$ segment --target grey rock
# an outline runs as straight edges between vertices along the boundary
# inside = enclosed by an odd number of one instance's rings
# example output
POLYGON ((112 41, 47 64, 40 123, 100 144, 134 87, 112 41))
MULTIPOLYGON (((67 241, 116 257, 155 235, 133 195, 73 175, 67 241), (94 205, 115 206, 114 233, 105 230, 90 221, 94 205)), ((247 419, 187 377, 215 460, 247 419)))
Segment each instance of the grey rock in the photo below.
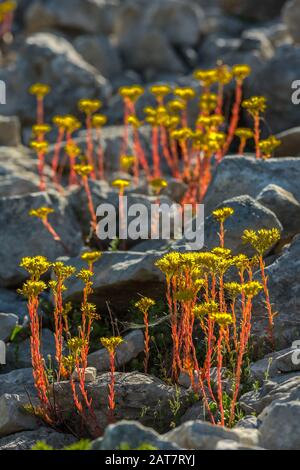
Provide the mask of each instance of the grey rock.
POLYGON ((115 424, 109 425, 106 429, 103 438, 96 440, 92 443, 92 450, 116 450, 122 448, 122 446, 129 446, 130 449, 135 449, 140 447, 141 445, 146 444, 153 446, 156 450, 178 450, 179 448, 177 445, 169 441, 163 439, 157 432, 150 428, 148 428, 137 422, 125 421, 125 420, 115 424))
MULTIPOLYGON (((117 348, 115 357, 116 365, 117 370, 125 365, 140 354, 144 348, 144 336, 141 330, 134 330, 124 337, 124 342, 117 348)), ((92 353, 88 357, 88 362, 89 366, 95 367, 99 372, 108 371, 110 370, 110 366, 109 355, 106 349, 101 349, 92 353)))
POLYGON ((27 303, 25 299, 18 294, 17 294, 15 290, 11 290, 0 288, 0 311, 5 312, 12 312, 18 316, 20 320, 20 323, 23 323, 24 319, 28 314, 27 303))
POLYGON ((246 416, 239 421, 238 422, 234 427, 234 429, 242 428, 245 429, 258 429, 259 425, 259 423, 257 417, 250 415, 248 416, 246 416))
POLYGON ((171 431, 165 434, 163 437, 177 444, 180 448, 202 450, 214 450, 218 442, 225 439, 233 440, 238 442, 239 438, 235 432, 220 426, 215 426, 211 424, 196 420, 198 421, 190 421, 183 424, 171 431))
MULTIPOLYGON (((283 349, 291 346, 294 340, 298 340, 300 336, 299 313, 299 303, 298 284, 296 281, 300 269, 299 264, 300 237, 296 236, 290 246, 285 249, 282 254, 274 263, 267 267, 266 274, 268 277, 268 285, 272 304, 274 312, 278 312, 274 320, 274 336, 277 349, 283 349)), ((266 317, 264 300, 263 295, 259 295, 254 301, 253 306, 253 316, 257 321, 260 317, 261 322, 256 322, 253 331, 254 338, 258 339, 263 337, 263 331, 266 326, 265 317, 266 317)))
POLYGON ((34 445, 39 441, 44 441, 50 446, 56 449, 60 449, 64 447, 72 444, 76 442, 76 438, 70 434, 66 434, 55 431, 53 429, 42 427, 37 430, 20 432, 0 439, 0 450, 31 450, 34 445))
POLYGON ((17 315, 13 314, 0 313, 0 340, 4 341, 8 340, 13 330, 18 323, 18 319, 17 315))
POLYGON ((96 68, 104 77, 112 79, 122 73, 122 63, 118 51, 107 37, 103 36, 98 36, 84 35, 76 38, 74 42, 74 46, 79 53, 84 59, 87 62, 96 68))
POLYGON ((281 141, 281 145, 275 150, 275 157, 296 157, 300 156, 300 127, 294 127, 284 131, 277 134, 276 137, 281 141))
POLYGON ((20 117, 21 121, 25 121, 30 124, 34 122, 36 111, 36 101, 34 97, 28 94, 28 89, 32 83, 39 81, 49 84, 53 91, 45 100, 45 112, 48 117, 57 114, 78 113, 77 102, 81 97, 106 99, 110 95, 111 89, 106 79, 93 67, 84 60, 70 43, 61 36, 50 33, 36 33, 26 38, 16 62, 9 68, 1 70, 0 78, 7 83, 7 92, 11 98, 2 108, 5 115, 16 114, 20 117), (23 85, 21 91, 19 85, 20 81, 23 85))
POLYGON ((181 202, 187 190, 187 185, 183 182, 174 178, 170 179, 167 179, 168 183, 168 186, 162 190, 161 194, 164 195, 168 196, 171 200, 177 202, 181 202))
POLYGON ((256 391, 247 392, 246 394, 242 395, 239 402, 242 409, 247 413, 253 413, 260 414, 268 406, 272 403, 278 401, 283 402, 287 402, 295 399, 299 400, 300 386, 300 376, 298 375, 278 384, 276 381, 270 380, 264 383, 263 387, 256 391))
MULTIPOLYGON (((242 243, 242 237, 244 230, 250 227, 255 230, 264 228, 267 229, 276 228, 282 231, 282 226, 275 214, 257 202, 249 196, 246 195, 226 200, 215 208, 228 207, 234 208, 234 214, 226 220, 224 225, 225 229, 225 233, 226 247, 232 250, 234 254, 238 254, 242 252, 248 254, 253 254, 253 249, 242 243)), ((219 246, 218 227, 218 223, 212 215, 205 218, 204 227, 204 248, 209 250, 215 247, 219 246)), ((174 244, 174 248, 184 246, 184 243, 188 242, 184 239, 174 244)))
MULTIPOLYGON (((27 368, 31 366, 30 338, 26 339, 26 340, 19 343, 9 343, 7 346, 7 365, 11 370, 18 369, 27 368)), ((48 361, 48 356, 51 356, 53 360, 55 357, 55 347, 54 336, 52 332, 47 329, 43 329, 41 333, 41 347, 42 353, 47 363, 48 361)))
POLYGON ((206 214, 213 210, 226 199, 230 199, 234 197, 246 194, 255 198, 268 184, 275 184, 292 193, 297 200, 300 201, 300 188, 293 183, 300 175, 300 160, 296 158, 276 158, 265 161, 261 160, 257 160, 251 156, 229 156, 224 158, 217 168, 210 186, 204 201, 206 214))
POLYGON ((250 365, 250 369, 252 380, 262 382, 268 378, 272 378, 278 375, 279 371, 277 367, 277 358, 283 355, 291 349, 286 349, 279 351, 273 352, 267 355, 263 358, 255 362, 250 365))
POLYGON ((10 146, 14 147, 18 146, 21 142, 20 128, 20 124, 19 120, 17 116, 5 117, 7 116, 0 116, 0 146, 10 146))
POLYGON ((113 0, 103 2, 98 0, 73 0, 72 8, 68 0, 37 0, 32 2, 26 12, 25 20, 27 28, 30 32, 45 30, 50 28, 54 28, 92 33, 97 33, 101 32, 106 35, 112 33, 117 4, 117 2, 113 0))
POLYGON ((22 407, 28 403, 28 398, 24 395, 16 395, 4 394, 0 399, 0 437, 2 437, 22 431, 29 430, 33 430, 38 428, 38 422, 36 418, 30 414, 25 411, 22 407))
POLYGON ((275 363, 276 367, 279 372, 284 373, 295 372, 300 371, 300 365, 299 360, 300 352, 294 348, 292 348, 282 354, 281 354, 276 358, 275 363))
POLYGON ((262 448, 257 446, 253 446, 239 443, 236 442, 231 440, 220 440, 217 444, 215 448, 215 450, 232 451, 236 450, 241 451, 247 451, 251 450, 254 451, 261 450, 265 450, 262 448))
POLYGON ((144 20, 146 29, 160 31, 170 42, 176 46, 194 46, 198 41, 204 25, 204 14, 202 9, 194 3, 190 3, 180 0, 167 1, 161 2, 153 2, 146 11, 144 20))
POLYGON ((298 26, 300 18, 300 4, 299 0, 291 0, 286 2, 284 7, 282 11, 282 18, 288 29, 289 34, 290 34, 295 42, 298 43, 300 42, 300 37, 299 30, 298 26))
MULTIPOLYGON (((97 374, 97 369, 94 367, 87 367, 84 372, 84 382, 87 383, 95 382, 97 374)), ((76 370, 74 370, 73 374, 72 372, 72 377, 75 382, 79 382, 80 381, 78 371, 76 370)), ((83 372, 83 368, 79 371, 83 372)))
POLYGON ((31 397, 34 393, 34 383, 32 371, 32 368, 26 368, 22 369, 17 369, 5 374, 0 374, 0 396, 6 393, 11 394, 24 394, 29 393, 31 397))
MULTIPOLYGON (((123 373, 117 372, 115 375, 115 391, 116 407, 114 411, 114 416, 117 422, 122 419, 131 420, 138 420, 144 425, 152 427, 160 432, 167 430, 174 417, 171 410, 170 404, 170 400, 174 400, 176 393, 179 394, 179 398, 181 402, 181 411, 183 414, 187 406, 188 397, 188 393, 184 390, 180 388, 176 390, 175 387, 169 386, 160 380, 154 377, 136 372, 130 373, 123 373)), ((101 429, 105 428, 108 422, 107 409, 108 404, 107 397, 107 388, 111 378, 110 373, 106 373, 98 376, 95 382, 86 385, 86 390, 88 395, 93 401, 93 406, 96 418, 101 429)), ((62 414, 67 423, 78 424, 74 415, 75 406, 72 397, 72 393, 69 382, 61 382, 54 384, 53 392, 55 395, 55 401, 62 411, 62 414)))
POLYGON ((260 427, 261 439, 261 444, 268 449, 275 450, 295 450, 299 449, 300 443, 299 421, 300 417, 300 402, 299 401, 290 401, 285 403, 277 402, 272 403, 259 417, 263 421, 260 427))
MULTIPOLYGON (((15 148, 2 146, 4 147, 0 147, 0 197, 26 194, 39 191, 39 181, 37 167, 37 159, 32 157, 28 150, 23 147, 15 148)), ((45 173, 46 181, 48 178, 47 169, 45 173)))
POLYGON ((260 21, 272 19, 280 14, 281 9, 285 2, 285 0, 267 0, 263 2, 247 0, 241 2, 238 0, 220 0, 220 5, 223 10, 227 13, 251 20, 256 20, 260 21))
POLYGON ((1 232, 0 239, 1 245, 6 247, 6 250, 1 252, 0 259, 0 285, 3 287, 17 285, 26 279, 27 275, 26 271, 22 269, 18 266, 23 257, 30 256, 44 255, 53 261, 59 256, 66 254, 66 252, 75 254, 79 252, 82 245, 81 233, 79 225, 76 222, 73 211, 68 205, 66 199, 54 193, 37 193, 24 196, 17 196, 0 199, 0 207, 1 209, 0 224, 6 228, 1 232), (52 236, 38 219, 29 217, 29 211, 43 206, 52 207, 56 211, 48 218, 50 222, 63 241, 63 244, 54 240, 52 236))
POLYGON ((273 57, 254 70, 249 79, 245 85, 245 92, 247 96, 256 95, 261 95, 266 97, 268 105, 266 110, 265 117, 274 132, 278 133, 293 127, 298 126, 298 107, 294 103, 294 98, 299 99, 299 87, 292 89, 293 82, 299 80, 300 62, 300 48, 289 44, 285 44, 277 48, 273 57), (268 85, 272 82, 272 86, 268 85))
POLYGON ((300 205, 293 195, 293 194, 274 184, 270 184, 263 189, 255 199, 261 204, 271 210, 277 216, 283 227, 282 238, 289 238, 300 232, 300 205))
MULTIPOLYGON (((161 256, 161 253, 146 253, 148 254, 133 252, 104 252, 100 260, 95 263, 95 274, 93 278, 94 284, 93 288, 94 292, 91 298, 99 307, 99 311, 107 309, 107 302, 112 304, 114 311, 121 312, 128 308, 129 303, 134 300, 138 300, 137 292, 142 295, 147 295, 154 298, 160 298, 164 291, 164 282, 163 277, 159 270, 154 266, 155 261, 161 256)), ((65 293, 65 300, 80 301, 82 294, 82 286, 79 280, 75 279, 68 283, 68 289, 65 293)), ((65 259, 66 262, 80 269, 85 265, 80 258, 65 259)))

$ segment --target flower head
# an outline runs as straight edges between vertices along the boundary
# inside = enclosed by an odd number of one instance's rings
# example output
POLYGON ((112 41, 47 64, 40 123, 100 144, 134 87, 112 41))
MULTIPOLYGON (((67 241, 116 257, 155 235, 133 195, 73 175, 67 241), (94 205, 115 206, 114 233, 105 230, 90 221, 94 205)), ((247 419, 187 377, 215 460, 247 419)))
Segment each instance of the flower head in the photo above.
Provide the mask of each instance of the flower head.
POLYGON ((274 136, 269 136, 268 138, 259 142, 259 147, 262 152, 263 156, 263 158, 270 158, 275 149, 281 145, 281 141, 274 136))
POLYGON ((94 128, 100 128, 104 126, 107 122, 107 117, 105 115, 101 114, 95 114, 92 119, 92 124, 94 128))
POLYGON ((95 113, 96 112, 101 108, 102 104, 103 103, 99 100, 87 99, 81 99, 78 103, 78 107, 80 111, 84 112, 86 115, 90 115, 95 113))
POLYGON ((150 183, 149 183, 151 187, 156 191, 154 192, 160 192, 160 191, 168 186, 168 182, 165 179, 161 178, 153 178, 155 179, 151 179, 150 183))
POLYGON ((254 96, 249 99, 243 101, 242 103, 242 107, 246 109, 250 114, 254 116, 258 116, 260 113, 264 113, 266 109, 266 98, 262 96, 254 96))
POLYGON ((174 95, 175 95, 184 101, 188 101, 193 99, 196 95, 196 93, 194 89, 190 87, 178 87, 174 89, 174 95))
POLYGON ((136 308, 142 313, 148 313, 148 312, 152 306, 153 307, 155 305, 155 301, 153 299, 146 297, 142 297, 140 300, 135 303, 135 308, 136 308))
POLYGON ((128 180, 122 179, 116 179, 110 184, 114 187, 118 188, 119 190, 123 190, 130 185, 130 182, 128 180))
POLYGON ((74 168, 75 172, 83 178, 84 178, 90 175, 93 171, 93 166, 91 165, 81 164, 77 164, 79 165, 75 165, 74 168))
POLYGON ((168 85, 155 85, 151 87, 150 86, 150 91, 156 98, 161 99, 163 98, 172 92, 172 88, 168 85))
POLYGON ((259 294, 259 293, 263 288, 262 284, 256 281, 252 281, 247 283, 246 283, 241 286, 244 293, 246 297, 253 297, 259 294))
POLYGON ((47 153, 49 148, 49 143, 46 141, 39 141, 33 140, 35 141, 31 141, 30 145, 32 149, 34 149, 36 152, 47 153))
POLYGON ((234 214, 234 210, 232 208, 228 207, 222 207, 224 208, 217 209, 212 212, 213 217, 219 222, 220 222, 224 223, 227 219, 228 218, 234 214))
POLYGON ((200 81, 201 85, 205 87, 209 87, 215 83, 217 82, 218 78, 217 70, 215 69, 212 69, 208 70, 196 70, 194 73, 194 78, 195 78, 200 81))
POLYGON ((134 103, 142 96, 144 92, 144 88, 138 85, 134 85, 132 86, 126 86, 122 87, 119 89, 119 93, 124 99, 134 103))
POLYGON ((243 64, 241 65, 236 65, 232 67, 232 73, 235 79, 239 81, 244 81, 251 73, 251 67, 248 65, 243 64))
POLYGON ((53 262, 52 268, 55 275, 59 280, 63 281, 70 277, 76 272, 76 268, 75 267, 66 265, 62 262, 55 262, 54 264, 53 262))
POLYGON ((89 251, 91 252, 86 252, 81 255, 81 259, 89 263, 90 264, 92 264, 99 260, 102 255, 103 254, 99 251, 89 251))
POLYGON ((122 168, 122 169, 127 171, 131 169, 134 164, 136 160, 136 157, 132 155, 122 155, 120 158, 120 164, 122 168))
POLYGON ((254 134, 252 130, 249 128, 237 128, 234 134, 242 140, 247 140, 253 138, 254 134))
POLYGON ((217 323, 221 328, 223 328, 228 326, 234 322, 232 315, 229 314, 224 312, 219 312, 211 314, 211 319, 217 323))
POLYGON ((40 83, 34 83, 29 89, 29 93, 37 97, 38 98, 42 98, 46 96, 46 95, 50 93, 50 88, 48 85, 40 83))
POLYGON ((51 263, 45 257, 41 256, 36 256, 38 257, 26 257, 21 260, 20 267, 24 268, 31 276, 33 280, 39 280, 39 279, 43 274, 47 272, 51 265, 51 263))
POLYGON ((80 155, 81 154, 81 150, 80 147, 73 143, 67 143, 65 147, 66 154, 70 157, 76 157, 80 155))
POLYGON ((51 214, 55 212, 53 208, 45 207, 41 207, 37 209, 33 209, 29 211, 29 216, 34 217, 40 218, 42 220, 47 220, 49 214, 51 214))
POLYGON ((240 284, 236 282, 227 282, 229 283, 225 283, 224 286, 225 291, 227 291, 229 295, 232 299, 236 299, 238 296, 242 291, 243 286, 240 284))
POLYGON ((122 337, 112 337, 108 338, 102 337, 100 340, 104 348, 108 350, 109 353, 114 353, 117 347, 124 341, 122 337))
POLYGON ((18 292, 27 298, 35 298, 39 296, 47 287, 46 283, 42 281, 36 280, 31 279, 31 280, 26 281, 23 285, 22 289, 19 289, 18 292))
POLYGON ((44 135, 50 132, 51 130, 51 126, 47 124, 37 124, 33 126, 32 125, 32 130, 34 135, 38 136, 40 135, 44 135))
POLYGON ((246 244, 250 244, 261 257, 275 244, 279 241, 281 236, 280 231, 276 228, 274 228, 269 230, 265 229, 261 229, 257 231, 251 230, 245 230, 242 237, 242 241, 246 244))

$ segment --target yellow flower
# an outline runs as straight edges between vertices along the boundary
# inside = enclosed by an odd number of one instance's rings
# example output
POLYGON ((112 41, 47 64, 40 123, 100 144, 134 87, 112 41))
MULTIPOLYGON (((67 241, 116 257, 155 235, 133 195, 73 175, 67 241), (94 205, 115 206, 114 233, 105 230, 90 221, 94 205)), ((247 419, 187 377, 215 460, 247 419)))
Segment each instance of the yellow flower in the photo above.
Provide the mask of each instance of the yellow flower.
POLYGON ((88 262, 88 263, 92 263, 92 264, 99 260, 102 255, 103 254, 99 251, 93 251, 89 252, 86 252, 81 255, 81 259, 88 262))
POLYGON ((242 289, 246 297, 253 297, 259 294, 259 293, 263 288, 262 284, 256 281, 251 281, 253 282, 250 282, 243 284, 242 289))
POLYGON ((254 134, 252 130, 249 128, 237 128, 234 134, 242 140, 247 140, 253 138, 254 134))
POLYGON ((23 285, 22 289, 18 289, 18 293, 22 294, 23 296, 30 299, 30 298, 34 298, 39 296, 47 287, 45 283, 41 281, 35 280, 27 280, 23 285))
POLYGON ((43 134, 49 133, 51 130, 51 126, 50 126, 46 124, 37 124, 33 126, 32 125, 32 130, 34 134, 38 136, 38 135, 43 134))
POLYGON ((70 143, 65 146, 65 150, 68 156, 72 157, 76 157, 80 155, 81 154, 81 150, 80 147, 73 143, 70 143))
POLYGON ((254 96, 249 99, 243 101, 242 103, 242 107, 244 107, 251 115, 256 116, 260 114, 260 113, 264 113, 266 109, 266 98, 262 96, 254 96))
POLYGON ((124 341, 122 338, 123 337, 112 337, 108 338, 102 337, 100 340, 104 348, 110 353, 114 353, 117 347, 124 341))
POLYGON ((191 302, 195 300, 196 294, 194 289, 190 288, 184 288, 177 291, 174 296, 177 301, 182 302, 191 302))
POLYGON ((148 313, 148 312, 152 306, 153 307, 155 305, 155 301, 153 299, 146 297, 142 297, 140 300, 135 303, 135 308, 137 308, 142 313, 148 313))
POLYGON ((165 179, 161 178, 155 178, 151 180, 149 184, 157 193, 168 186, 168 182, 165 179))
POLYGON ((234 65, 232 69, 232 73, 236 80, 241 81, 245 80, 251 73, 251 67, 247 65, 234 65))
POLYGON ((127 171, 133 166, 136 160, 137 159, 133 156, 129 155, 122 155, 120 158, 120 162, 122 169, 123 169, 127 171))
POLYGON ((124 99, 128 99, 130 102, 134 103, 142 96, 144 92, 144 88, 138 85, 134 85, 129 87, 128 86, 122 87, 119 89, 119 93, 124 99))
POLYGON ((224 288, 232 299, 236 299, 238 296, 242 291, 243 286, 240 284, 236 282, 229 282, 224 284, 224 288))
POLYGON ((29 89, 29 93, 39 98, 42 98, 46 96, 50 92, 50 88, 48 85, 40 83, 34 83, 29 89))
POLYGON ((90 283, 93 276, 94 275, 92 271, 88 269, 81 269, 77 275, 76 277, 80 279, 86 284, 90 283))
POLYGON ((224 327, 228 326, 234 322, 232 315, 228 314, 229 313, 217 312, 219 313, 214 313, 211 315, 211 319, 217 323, 221 328, 224 327))
POLYGON ((205 316, 209 316, 216 312, 218 312, 219 308, 219 304, 214 301, 204 302, 206 303, 197 304, 193 309, 194 316, 201 319, 205 316))
POLYGON ((260 141, 259 143, 259 147, 261 150, 264 158, 270 158, 275 149, 281 145, 281 141, 274 136, 269 136, 269 138, 265 140, 260 141))
POLYGON ((47 153, 49 149, 49 143, 46 141, 37 141, 33 140, 35 141, 31 141, 30 145, 32 149, 33 149, 37 152, 47 153))
POLYGON ((131 183, 127 180, 123 179, 115 179, 111 184, 112 186, 117 188, 121 190, 122 190, 129 186, 130 184, 131 183))
POLYGON ((178 87, 174 89, 174 95, 178 96, 180 98, 184 101, 188 101, 193 99, 194 97, 195 99, 196 94, 195 90, 189 87, 178 87))
POLYGON ((233 77, 233 74, 228 67, 229 66, 223 65, 222 65, 218 67, 216 71, 217 77, 218 82, 224 85, 229 84, 233 77))
POLYGON ((234 210, 232 208, 228 207, 222 207, 224 208, 217 209, 212 212, 213 217, 218 221, 224 223, 226 220, 228 218, 234 214, 234 210))
POLYGON ((172 252, 163 256, 162 258, 155 262, 155 266, 163 272, 166 276, 174 275, 178 270, 182 261, 182 256, 180 253, 176 252, 172 252))
POLYGON ((176 99, 169 101, 167 106, 170 111, 176 113, 182 111, 186 109, 186 103, 183 101, 176 99))
POLYGON ((99 100, 86 99, 82 99, 78 102, 78 106, 79 110, 83 112, 87 115, 89 115, 93 114, 98 111, 101 107, 102 106, 102 102, 99 100))
POLYGON ((32 279, 37 280, 45 273, 47 272, 51 265, 51 263, 45 257, 41 256, 36 256, 38 257, 26 257, 21 260, 20 267, 24 268, 27 272, 31 275, 32 279))
POLYGON ((85 302, 81 307, 81 311, 91 320, 98 320, 100 319, 100 315, 97 314, 97 309, 96 305, 88 302, 85 302))
POLYGON ((13 11, 17 8, 17 2, 12 0, 7 0, 0 4, 0 14, 3 15, 7 15, 5 14, 10 13, 13 11))
POLYGON ((93 166, 91 165, 81 164, 79 164, 74 166, 74 169, 77 174, 84 178, 85 177, 89 176, 93 171, 93 166))
POLYGON ((53 208, 45 207, 41 207, 37 209, 33 209, 29 211, 29 216, 40 218, 42 220, 47 220, 49 214, 54 213, 54 209, 53 208))
POLYGON ((86 346, 86 340, 83 339, 79 337, 72 337, 74 338, 70 338, 67 342, 68 349, 69 349, 71 353, 75 355, 81 351, 84 346, 86 346))
POLYGON ((211 251, 212 253, 213 254, 221 258, 223 258, 228 259, 231 255, 231 250, 229 249, 224 248, 220 247, 216 247, 211 251))
POLYGON ((92 124, 94 128, 100 128, 104 126, 107 122, 107 117, 105 115, 101 114, 95 114, 92 119, 92 124))
POLYGON ((196 70, 194 73, 194 78, 195 78, 200 81, 201 85, 205 87, 209 87, 215 83, 216 83, 218 79, 217 70, 215 69, 212 69, 208 70, 196 70))
POLYGON ((166 85, 155 85, 151 87, 150 88, 150 92, 157 98, 163 98, 172 92, 172 88, 170 86, 166 85))
POLYGON ((265 229, 261 229, 257 231, 251 230, 245 230, 243 234, 242 239, 243 243, 251 245, 256 251, 260 256, 263 256, 265 252, 266 252, 275 244, 279 241, 281 236, 280 231, 276 228, 274 228, 269 230, 265 229))
POLYGON ((134 126, 132 127, 138 128, 142 126, 143 124, 136 116, 132 115, 128 117, 127 122, 128 124, 134 126))
POLYGON ((63 119, 63 126, 66 130, 67 132, 72 133, 79 129, 80 129, 81 125, 80 121, 74 116, 70 115, 66 115, 63 119))
POLYGON ((205 93, 201 95, 199 102, 200 109, 205 112, 210 112, 214 111, 217 105, 218 99, 216 94, 212 93, 205 93))
POLYGON ((76 271, 76 269, 75 267, 66 265, 62 262, 54 262, 52 266, 54 274, 55 274, 58 279, 63 281, 68 278, 72 276, 76 271))

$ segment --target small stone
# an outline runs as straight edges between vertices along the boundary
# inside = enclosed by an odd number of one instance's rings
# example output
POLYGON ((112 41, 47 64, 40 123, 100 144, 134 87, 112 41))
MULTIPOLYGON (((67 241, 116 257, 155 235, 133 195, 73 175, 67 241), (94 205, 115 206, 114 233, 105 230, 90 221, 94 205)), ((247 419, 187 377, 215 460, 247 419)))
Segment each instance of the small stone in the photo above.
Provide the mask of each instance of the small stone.
MULTIPOLYGON (((96 380, 97 372, 96 368, 92 367, 87 367, 85 370, 84 378, 84 382, 87 383, 91 383, 95 381, 96 380)), ((78 382, 80 381, 78 372, 79 371, 75 370, 72 375, 72 379, 76 382, 78 382)), ((81 370, 82 372, 82 369, 81 370)))

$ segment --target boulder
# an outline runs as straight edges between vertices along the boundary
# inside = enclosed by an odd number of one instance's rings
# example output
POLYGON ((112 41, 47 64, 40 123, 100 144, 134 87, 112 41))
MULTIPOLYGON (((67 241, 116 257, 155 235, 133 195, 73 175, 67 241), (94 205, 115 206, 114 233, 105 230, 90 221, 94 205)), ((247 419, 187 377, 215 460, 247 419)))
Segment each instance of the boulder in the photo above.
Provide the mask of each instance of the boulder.
POLYGON ((4 341, 8 340, 11 334, 15 327, 18 323, 18 319, 17 315, 13 314, 0 313, 0 341, 4 341))
POLYGON ((256 199, 259 203, 271 210, 277 216, 283 227, 282 238, 290 238, 300 232, 300 205, 291 192, 285 190, 279 186, 272 184, 270 184, 263 189, 258 195, 256 199))
POLYGON ((264 188, 270 184, 275 184, 293 194, 297 201, 300 201, 300 189, 295 183, 298 177, 300 178, 300 160, 296 158, 274 158, 267 160, 257 160, 251 156, 226 156, 218 166, 214 174, 212 182, 204 199, 205 209, 207 215, 225 200, 246 194, 255 198, 264 188))
POLYGON ((281 142, 281 144, 275 151, 274 157, 300 157, 300 127, 294 127, 284 131, 277 134, 276 136, 281 142))
POLYGON ((300 443, 300 432, 299 428, 300 408, 299 396, 297 401, 295 400, 282 403, 277 401, 268 406, 259 417, 262 422, 260 428, 262 446, 271 450, 295 450, 299 449, 300 443))
POLYGON ((299 122, 298 115, 299 86, 293 87, 291 86, 299 80, 300 68, 300 47, 296 47, 290 44, 284 44, 276 49, 274 56, 260 67, 254 69, 245 86, 245 90, 246 96, 257 95, 262 95, 266 97, 267 101, 267 109, 265 115, 266 120, 273 132, 278 133, 293 127, 298 126, 299 122))
MULTIPOLYGON (((155 261, 161 256, 161 253, 148 253, 126 252, 104 252, 100 260, 95 263, 95 274, 93 278, 93 293, 90 300, 97 304, 100 312, 107 310, 107 302, 112 304, 115 312, 124 312, 132 301, 139 299, 138 294, 144 295, 159 299, 164 293, 164 279, 162 274, 154 265, 155 261)), ((68 288, 65 294, 65 299, 79 302, 82 296, 82 282, 78 279, 74 279, 71 283, 67 283, 68 288)), ((79 270, 86 265, 80 258, 73 258, 63 260, 73 266, 79 270)))
POLYGON ((77 103, 80 98, 95 98, 106 99, 111 91, 107 81, 96 69, 85 61, 65 38, 56 34, 40 32, 27 37, 15 63, 9 68, 1 70, 0 77, 7 85, 7 92, 11 98, 2 107, 4 115, 18 114, 22 122, 29 124, 35 123, 36 107, 36 98, 28 94, 28 88, 35 82, 43 82, 51 86, 52 92, 45 98, 45 115, 49 118, 55 114, 78 113, 77 103), (22 82, 22 89, 18 86, 22 82))
POLYGON ((300 4, 299 0, 290 0, 286 2, 282 11, 282 18, 288 29, 288 31, 292 38, 295 43, 300 43, 300 38, 299 27, 298 27, 300 19, 300 4))
POLYGON ((100 72, 100 74, 106 78, 113 79, 122 73, 122 67, 121 60, 118 52, 109 39, 105 36, 93 35, 83 35, 76 38, 74 42, 74 47, 84 59, 88 63, 100 72))
MULTIPOLYGON (((122 368, 124 366, 133 359, 137 357, 144 349, 144 336, 141 330, 135 330, 124 336, 124 342, 117 348, 115 360, 116 364, 116 369, 122 368)), ((88 355, 88 365, 96 368, 98 372, 110 371, 110 364, 109 355, 106 349, 103 348, 88 355)))
MULTIPOLYGON (((30 338, 28 338, 21 342, 8 343, 7 348, 7 366, 10 370, 27 368, 31 366, 31 357, 30 342, 30 338)), ((49 330, 44 328, 41 332, 41 350, 44 358, 47 364, 49 363, 48 356, 55 358, 55 344, 54 337, 53 333, 49 330)))
POLYGON ((26 27, 29 32, 45 30, 50 28, 54 28, 91 33, 102 33, 106 35, 110 34, 113 29, 114 22, 117 6, 116 0, 106 0, 105 2, 97 0, 73 0, 72 7, 68 0, 36 0, 31 2, 26 12, 25 19, 26 27))
POLYGON ((0 375, 0 396, 6 393, 9 394, 24 394, 29 393, 31 397, 34 393, 34 383, 32 371, 32 368, 26 368, 14 370, 8 373, 0 375))
POLYGON ((20 323, 23 323, 26 315, 28 315, 27 303, 25 298, 18 294, 15 290, 11 290, 0 288, 0 311, 7 313, 12 312, 18 316, 20 323))
POLYGON ((12 395, 8 394, 4 394, 0 399, 0 437, 2 437, 22 431, 38 429, 39 423, 35 417, 24 410, 24 405, 28 404, 28 399, 25 394, 24 396, 15 394, 12 395))
POLYGON ((124 420, 115 424, 109 425, 106 429, 103 437, 92 442, 92 450, 132 450, 137 449, 144 445, 151 446, 157 450, 179 450, 179 447, 175 444, 162 438, 157 432, 150 428, 147 428, 138 422, 124 420))
POLYGON ((189 421, 170 431, 164 435, 164 438, 177 444, 180 448, 198 450, 214 450, 219 441, 226 439, 239 442, 239 438, 235 432, 220 426, 215 426, 209 423, 208 423, 197 420, 195 421, 189 421))
MULTIPOLYGON (((188 392, 182 389, 167 385, 159 379, 151 376, 135 372, 129 373, 123 373, 117 372, 115 375, 115 393, 116 407, 114 411, 114 416, 117 421, 124 419, 129 420, 137 420, 146 426, 150 426, 159 431, 166 431, 174 418, 171 408, 170 403, 179 393, 179 399, 181 403, 180 411, 184 414, 188 401, 188 392)), ((97 377, 96 381, 86 385, 87 394, 93 401, 93 409, 99 425, 103 430, 108 422, 107 406, 108 408, 108 385, 111 379, 110 373, 104 373, 97 377)), ((69 382, 62 382, 54 384, 55 403, 62 411, 63 418, 67 423, 78 424, 78 416, 76 418, 75 407, 72 397, 72 392, 69 382)))
POLYGON ((5 450, 9 451, 14 450, 31 450, 34 445, 39 441, 43 441, 50 446, 56 449, 61 449, 76 442, 76 438, 70 434, 61 433, 49 428, 44 427, 40 427, 38 430, 26 431, 16 433, 6 437, 0 438, 0 450, 5 450))
POLYGON ((7 248, 0 255, 0 285, 4 287, 18 285, 27 278, 27 272, 19 267, 19 263, 23 257, 30 256, 44 255, 53 261, 59 256, 69 253, 77 254, 82 246, 81 231, 77 223, 72 210, 68 205, 65 198, 54 193, 48 193, 36 193, 23 196, 19 196, 0 198, 0 223, 6 229, 1 231, 0 238, 0 244, 7 248), (43 206, 53 207, 56 212, 49 216, 49 221, 58 234, 62 238, 62 243, 54 240, 52 236, 38 219, 29 216, 29 211, 43 206))
POLYGON ((17 116, 12 116, 8 117, 4 116, 0 116, 0 146, 15 147, 21 144, 21 140, 20 123, 17 116))
POLYGON ((266 0, 262 2, 250 0, 245 0, 242 2, 238 0, 220 0, 220 6, 226 13, 247 19, 252 20, 260 21, 269 20, 279 15, 282 8, 286 0, 266 0))

